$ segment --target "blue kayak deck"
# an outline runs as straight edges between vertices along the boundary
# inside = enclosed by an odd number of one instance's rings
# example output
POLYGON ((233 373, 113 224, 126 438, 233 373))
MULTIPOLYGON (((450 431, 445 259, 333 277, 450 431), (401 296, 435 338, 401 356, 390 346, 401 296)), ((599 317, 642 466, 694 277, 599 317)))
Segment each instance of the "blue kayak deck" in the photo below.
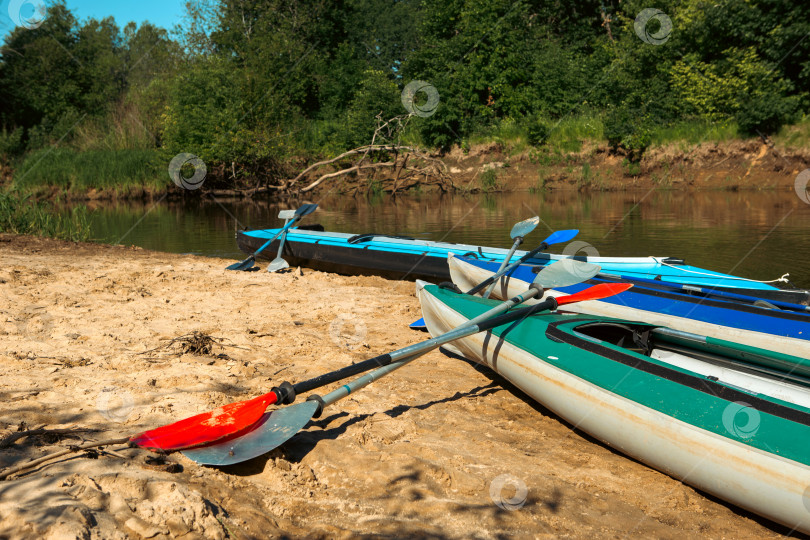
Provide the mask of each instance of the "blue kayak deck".
MULTIPOLYGON (((356 235, 298 228, 289 231, 283 254, 291 264, 350 274, 380 275, 396 279, 410 279, 447 280, 449 276, 446 260, 449 253, 459 256, 471 254, 481 259, 499 262, 509 253, 506 249, 374 235, 356 235)), ((772 297, 771 292, 779 299, 797 303, 807 303, 810 296, 805 290, 786 298, 784 293, 789 293, 769 284, 687 265, 682 260, 665 257, 577 257, 575 259, 600 264, 603 272, 633 278, 661 280, 674 283, 755 292, 763 298, 772 297)), ((280 229, 273 229, 242 231, 237 234, 237 243, 244 252, 252 253, 280 229)), ((536 265, 543 265, 568 256, 541 253, 527 262, 536 265)), ((262 254, 268 257, 274 257, 277 246, 268 248, 262 254)), ((524 255, 526 251, 515 251, 513 261, 524 255)))

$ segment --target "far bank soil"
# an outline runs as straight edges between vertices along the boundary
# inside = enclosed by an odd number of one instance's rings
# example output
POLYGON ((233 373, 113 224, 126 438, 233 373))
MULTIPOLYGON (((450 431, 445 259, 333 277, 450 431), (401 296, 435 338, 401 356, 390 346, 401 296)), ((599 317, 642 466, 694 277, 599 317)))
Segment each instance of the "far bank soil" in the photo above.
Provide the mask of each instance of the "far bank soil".
POLYGON ((456 185, 464 189, 541 190, 611 190, 660 189, 699 190, 793 189, 796 176, 810 166, 810 141, 806 149, 781 149, 757 140, 720 143, 705 143, 690 147, 673 144, 652 148, 646 152, 640 162, 632 164, 623 153, 610 151, 606 146, 585 143, 579 152, 565 153, 542 147, 512 154, 496 143, 473 147, 467 153, 456 147, 445 158, 456 185))
MULTIPOLYGON (((341 402, 283 447, 244 464, 221 469, 201 467, 177 453, 160 464, 145 450, 112 447, 115 453, 70 456, 0 484, 0 538, 258 538, 291 537, 334 538, 373 537, 460 538, 778 538, 782 529, 715 500, 622 455, 580 433, 487 370, 434 352, 341 402), (510 510, 509 501, 525 487, 525 497, 510 510)), ((266 392, 283 380, 298 381, 426 338, 406 326, 420 315, 413 284, 370 277, 346 277, 302 269, 282 274, 227 272, 223 268, 234 261, 0 235, 0 469, 76 444, 131 434, 266 392), (71 436, 43 434, 10 441, 18 429, 86 429, 71 436), (195 331, 216 339, 209 343, 186 338, 195 331)))
MULTIPOLYGON (((455 147, 446 154, 433 154, 446 165, 447 181, 443 183, 446 190, 452 185, 457 192, 550 190, 575 191, 624 191, 656 189, 671 190, 793 190, 796 176, 810 166, 810 147, 784 148, 757 139, 744 141, 710 142, 694 145, 674 143, 648 149, 638 164, 630 162, 622 151, 612 151, 606 144, 583 141, 578 151, 568 151, 542 146, 517 151, 497 142, 475 145, 465 150, 455 147)), ((275 189, 278 179, 294 176, 309 164, 305 159, 295 159, 270 174, 241 176, 235 187, 221 166, 211 168, 209 181, 200 190, 191 192, 177 188, 166 175, 165 186, 132 186, 115 189, 94 189, 64 192, 62 187, 40 186, 35 189, 36 198, 78 201, 137 200, 153 201, 165 197, 173 199, 206 195, 227 198, 301 198, 296 191, 282 192, 275 189)), ((351 174, 330 179, 304 195, 311 198, 331 194, 363 195, 378 190, 390 193, 396 181, 394 171, 380 168, 372 176, 351 174)), ((296 184, 301 188, 324 174, 335 172, 341 167, 328 165, 296 184)), ((424 184, 410 188, 423 192, 431 192, 440 190, 435 179, 427 179, 424 184)), ((4 177, 9 185, 13 172, 0 170, 0 188, 4 177)))

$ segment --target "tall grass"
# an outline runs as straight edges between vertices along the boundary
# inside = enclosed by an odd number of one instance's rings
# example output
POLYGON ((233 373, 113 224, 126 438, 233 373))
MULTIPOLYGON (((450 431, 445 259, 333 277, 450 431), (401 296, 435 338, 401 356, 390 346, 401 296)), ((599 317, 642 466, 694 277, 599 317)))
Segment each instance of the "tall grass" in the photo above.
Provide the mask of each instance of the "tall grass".
POLYGON ((87 209, 83 206, 76 207, 68 214, 59 214, 50 203, 35 202, 30 196, 11 191, 4 192, 0 191, 0 232, 45 236, 74 241, 86 241, 90 239, 90 228, 87 209))
POLYGON ((664 126, 655 127, 651 132, 652 144, 657 145, 675 142, 685 142, 692 145, 704 142, 724 142, 740 138, 736 123, 732 120, 725 122, 709 122, 702 120, 685 120, 680 122, 664 126))
MULTIPOLYGON (((602 115, 594 113, 585 113, 578 115, 565 117, 561 119, 542 119, 548 128, 548 137, 543 145, 548 152, 566 154, 579 152, 585 142, 606 143, 604 132, 605 128, 602 115)), ((741 138, 734 120, 712 123, 701 120, 687 119, 676 123, 651 127, 652 144, 658 145, 676 142, 695 144, 702 142, 722 142, 741 138)), ((529 118, 515 120, 507 118, 496 122, 469 137, 469 144, 480 144, 494 141, 502 144, 508 154, 518 153, 529 147, 528 138, 529 118)), ((795 145, 807 140, 810 135, 810 118, 802 123, 783 129, 775 139, 795 145)))
POLYGON ((150 149, 97 150, 78 151, 71 148, 53 148, 41 150, 28 154, 14 175, 13 184, 15 188, 26 190, 42 186, 55 186, 67 191, 73 190, 78 191, 95 188, 100 189, 124 190, 134 187, 165 187, 169 179, 158 151, 150 149))
POLYGON ((548 139, 548 145, 566 152, 576 152, 580 150, 583 142, 588 141, 595 141, 600 142, 604 141, 604 125, 600 116, 595 114, 586 114, 582 115, 565 117, 558 121, 549 121, 550 131, 548 139))
POLYGON ((774 143, 781 147, 800 148, 807 148, 810 140, 810 115, 806 115, 797 123, 793 125, 784 127, 773 138, 774 143))
MULTIPOLYGON (((600 141, 604 139, 603 131, 604 127, 601 118, 594 114, 582 114, 584 115, 565 117, 559 120, 549 119, 542 120, 548 127, 549 133, 545 145, 551 150, 558 150, 565 153, 578 152, 585 141, 600 141)), ((469 139, 470 144, 479 144, 493 141, 502 145, 509 154, 519 153, 531 147, 529 140, 529 130, 531 119, 527 118, 515 119, 507 118, 496 122, 473 135, 469 139)))
POLYGON ((496 142, 504 148, 509 154, 519 153, 528 147, 528 127, 524 122, 509 118, 503 118, 485 127, 480 128, 478 131, 469 136, 468 141, 472 145, 492 142, 496 142))

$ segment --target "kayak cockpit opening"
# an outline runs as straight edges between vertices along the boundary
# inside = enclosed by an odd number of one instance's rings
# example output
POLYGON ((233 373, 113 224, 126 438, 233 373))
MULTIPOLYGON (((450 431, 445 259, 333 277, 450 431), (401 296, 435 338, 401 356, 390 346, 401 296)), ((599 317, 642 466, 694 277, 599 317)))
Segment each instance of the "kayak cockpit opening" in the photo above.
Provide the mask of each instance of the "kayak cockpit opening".
MULTIPOLYGON (((721 346, 715 346, 707 342, 707 337, 651 325, 616 322, 593 321, 577 326, 572 333, 578 337, 602 344, 608 344, 687 370, 717 378, 714 374, 717 369, 728 370, 781 384, 787 384, 794 388, 799 387, 804 389, 802 395, 810 388, 810 367, 793 362, 781 363, 778 358, 773 359, 744 348, 721 346)), ((805 402, 810 406, 810 398, 805 402)))
POLYGON ((635 325, 611 322, 593 322, 577 326, 574 333, 591 341, 605 342, 649 357, 651 349, 650 332, 654 327, 646 325, 635 325))

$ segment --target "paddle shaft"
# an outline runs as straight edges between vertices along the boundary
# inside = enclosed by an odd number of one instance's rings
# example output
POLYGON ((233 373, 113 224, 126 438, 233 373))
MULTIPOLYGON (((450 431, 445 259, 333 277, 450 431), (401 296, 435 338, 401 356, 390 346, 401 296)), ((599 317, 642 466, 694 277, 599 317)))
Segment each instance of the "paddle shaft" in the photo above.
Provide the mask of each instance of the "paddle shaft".
POLYGON ((422 342, 408 346, 392 352, 381 355, 293 385, 284 383, 270 392, 275 395, 275 399, 270 403, 287 404, 292 403, 297 395, 334 383, 349 377, 405 359, 418 357, 454 340, 482 331, 475 329, 491 317, 498 315, 525 301, 542 293, 542 288, 532 284, 528 290, 500 304, 449 332, 422 342))
MULTIPOLYGON (((493 310, 487 312, 457 328, 433 340, 440 339, 444 342, 436 346, 494 328, 509 323, 517 321, 541 311, 556 309, 558 304, 554 297, 549 298, 533 306, 519 309, 509 313, 503 313, 491 318, 487 318, 493 310), (487 319, 477 323, 482 317, 487 319)), ((313 417, 319 417, 324 407, 331 405, 384 376, 408 364, 429 351, 425 350, 420 352, 414 351, 404 357, 378 368, 363 376, 358 378, 323 396, 310 396, 308 400, 317 401, 320 406, 313 417)), ((515 299, 523 297, 518 295, 515 299)))
MULTIPOLYGON (((572 266, 583 273, 577 277, 566 265, 553 265, 542 270, 535 278, 526 291, 498 305, 465 323, 452 331, 442 335, 338 370, 295 385, 284 383, 278 388, 273 388, 278 403, 291 403, 296 394, 309 391, 360 373, 415 355, 422 354, 460 337, 453 333, 476 325, 502 313, 527 300, 542 294, 543 284, 553 287, 565 286, 592 277, 600 270, 600 266, 574 261, 572 266)), ((592 288, 588 290, 556 300, 558 305, 582 300, 584 294, 587 299, 591 299, 592 288)), ((607 287, 631 287, 619 284, 607 287)), ((607 286, 601 285, 596 288, 603 290, 607 286)))
MULTIPOLYGON (((277 254, 277 258, 280 258, 282 253, 283 248, 286 238, 286 227, 289 221, 290 220, 285 220, 284 228, 283 229, 284 231, 281 237, 281 241, 279 247, 278 253, 277 254)), ((295 217, 292 218, 295 219, 295 217)))
MULTIPOLYGON (((524 240, 522 236, 517 236, 510 250, 505 257, 498 270, 496 273, 497 274, 501 273, 508 264, 516 250, 523 241, 524 240)), ((489 297, 496 285, 496 281, 493 281, 487 289, 483 295, 483 298, 489 298, 489 297)))
POLYGON ((256 251, 245 260, 255 259, 255 257, 265 249, 283 233, 284 233, 299 220, 313 211, 317 208, 317 204, 305 204, 297 210, 291 221, 285 223, 285 225, 271 238, 266 242, 256 251))
POLYGON ((270 239, 264 244, 255 252, 250 256, 254 258, 265 249, 283 233, 287 231, 298 219, 303 216, 297 216, 294 218, 281 229, 270 239))
MULTIPOLYGON (((535 249, 525 254, 519 259, 513 263, 505 267, 502 266, 501 270, 480 283, 476 286, 466 292, 465 294, 472 295, 477 293, 494 283, 503 275, 507 273, 538 253, 548 248, 549 244, 543 242, 535 249)), ((507 257, 511 257, 511 254, 507 257)), ((504 260, 508 261, 508 258, 504 260)))

